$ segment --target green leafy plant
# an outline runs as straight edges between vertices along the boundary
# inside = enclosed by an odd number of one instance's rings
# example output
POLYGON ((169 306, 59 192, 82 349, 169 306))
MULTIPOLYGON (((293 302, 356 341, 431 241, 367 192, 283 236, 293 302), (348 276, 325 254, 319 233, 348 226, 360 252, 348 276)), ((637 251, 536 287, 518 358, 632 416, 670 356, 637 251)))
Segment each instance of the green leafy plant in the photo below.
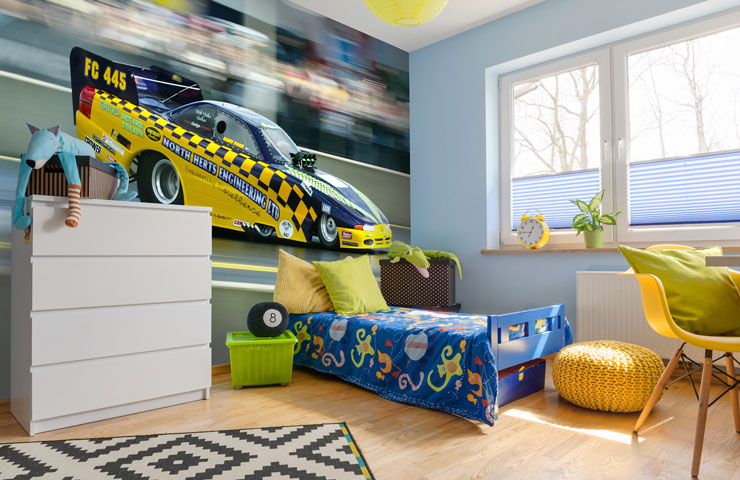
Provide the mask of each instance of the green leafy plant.
POLYGON ((601 214, 601 206, 605 190, 602 190, 597 194, 587 203, 581 200, 570 200, 570 202, 576 205, 579 209, 581 213, 577 214, 573 219, 573 228, 577 230, 577 235, 584 231, 594 231, 603 230, 603 225, 616 225, 616 217, 620 212, 605 214, 601 214))

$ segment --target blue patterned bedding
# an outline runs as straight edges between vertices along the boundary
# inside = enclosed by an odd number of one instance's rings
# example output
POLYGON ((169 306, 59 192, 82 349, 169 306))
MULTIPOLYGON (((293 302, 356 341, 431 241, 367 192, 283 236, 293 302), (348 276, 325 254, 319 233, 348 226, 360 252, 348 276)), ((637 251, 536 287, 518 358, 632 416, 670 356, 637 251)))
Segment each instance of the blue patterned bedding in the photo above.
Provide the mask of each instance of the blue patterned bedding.
POLYGON ((491 342, 487 333, 488 317, 464 314, 451 314, 392 307, 390 311, 356 316, 344 316, 329 312, 312 314, 290 315, 289 328, 298 338, 294 353, 294 363, 311 367, 319 371, 336 375, 343 379, 373 391, 385 398, 426 408, 435 409, 493 425, 496 414, 497 374, 491 342))

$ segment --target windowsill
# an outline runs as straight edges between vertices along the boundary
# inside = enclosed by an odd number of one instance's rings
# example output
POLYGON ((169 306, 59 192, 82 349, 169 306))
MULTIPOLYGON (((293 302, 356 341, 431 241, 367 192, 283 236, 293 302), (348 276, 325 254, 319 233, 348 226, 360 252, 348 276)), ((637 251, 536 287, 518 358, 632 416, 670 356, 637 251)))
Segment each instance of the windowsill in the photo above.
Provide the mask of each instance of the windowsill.
POLYGON ((618 253, 619 251, 617 247, 594 248, 588 249, 584 247, 561 248, 551 247, 546 247, 538 249, 531 249, 523 247, 510 247, 512 248, 494 249, 487 249, 481 250, 481 253, 485 255, 512 254, 536 254, 559 253, 618 253))
MULTIPOLYGON (((506 247, 502 249, 487 249, 481 250, 481 254, 486 255, 530 254, 581 253, 619 253, 619 249, 616 247, 592 248, 578 247, 565 247, 561 248, 553 247, 546 247, 538 249, 531 249, 523 247, 506 247)), ((740 246, 722 246, 724 252, 740 252, 740 246)), ((644 248, 644 246, 635 246, 635 248, 644 248)))

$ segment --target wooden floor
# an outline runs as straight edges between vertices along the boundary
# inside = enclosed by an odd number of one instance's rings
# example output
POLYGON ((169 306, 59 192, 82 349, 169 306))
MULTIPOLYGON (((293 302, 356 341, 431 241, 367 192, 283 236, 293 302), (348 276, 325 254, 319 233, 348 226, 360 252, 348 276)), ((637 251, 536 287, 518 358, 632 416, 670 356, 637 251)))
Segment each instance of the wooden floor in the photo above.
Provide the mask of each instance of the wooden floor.
MULTIPOLYGON (((310 370, 296 367, 292 384, 286 387, 263 387, 232 390, 228 373, 214 376, 211 399, 55 431, 28 437, 7 410, 7 402, 0 402, 0 443, 22 441, 213 430, 346 421, 377 479, 462 479, 466 478, 505 479, 688 479, 692 451, 696 404, 688 382, 675 384, 657 405, 639 438, 630 433, 637 414, 610 414, 585 410, 571 405, 558 397, 549 379, 545 390, 503 407, 497 425, 491 427, 446 414, 388 401, 358 387, 310 370)), ((734 429, 727 395, 710 409, 700 479, 740 480, 740 440, 734 429)))

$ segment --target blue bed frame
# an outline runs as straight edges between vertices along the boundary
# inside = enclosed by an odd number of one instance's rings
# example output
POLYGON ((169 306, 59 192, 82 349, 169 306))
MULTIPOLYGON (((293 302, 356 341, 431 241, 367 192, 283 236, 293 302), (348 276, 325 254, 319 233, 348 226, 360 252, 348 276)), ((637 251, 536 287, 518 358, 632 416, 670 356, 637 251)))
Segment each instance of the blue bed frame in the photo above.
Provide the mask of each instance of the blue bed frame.
POLYGON ((570 328, 564 315, 564 304, 499 315, 474 315, 468 318, 461 317, 457 329, 446 321, 445 312, 414 312, 404 308, 397 317, 393 311, 349 317, 327 312, 290 316, 289 328, 299 340, 294 351, 294 363, 308 366, 322 372, 332 374, 375 392, 388 399, 427 408, 435 409, 493 425, 499 406, 498 390, 508 389, 506 398, 518 397, 541 388, 544 383, 544 365, 532 366, 529 374, 521 372, 504 383, 498 383, 498 372, 557 352, 570 341, 570 328), (423 355, 432 355, 425 359, 410 357, 404 345, 410 335, 417 336, 423 331, 429 334, 424 336, 423 355), (433 373, 445 383, 430 383, 433 373), (334 338, 335 321, 338 337, 334 338), (449 364, 460 368, 450 370, 449 364), (360 359, 356 361, 355 352, 359 353, 360 359), (365 362, 365 355, 370 355, 370 360, 365 362))
POLYGON ((565 309, 563 304, 545 307, 500 315, 488 315, 488 331, 496 361, 496 366, 499 371, 509 367, 513 366, 557 352, 566 345, 566 330, 565 309), (525 324, 523 335, 518 338, 510 340, 510 327, 520 324, 525 324), (547 330, 537 334, 536 322, 542 319, 547 319, 547 330))

